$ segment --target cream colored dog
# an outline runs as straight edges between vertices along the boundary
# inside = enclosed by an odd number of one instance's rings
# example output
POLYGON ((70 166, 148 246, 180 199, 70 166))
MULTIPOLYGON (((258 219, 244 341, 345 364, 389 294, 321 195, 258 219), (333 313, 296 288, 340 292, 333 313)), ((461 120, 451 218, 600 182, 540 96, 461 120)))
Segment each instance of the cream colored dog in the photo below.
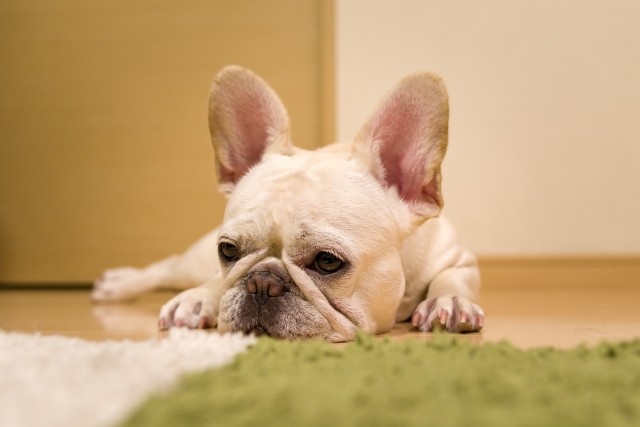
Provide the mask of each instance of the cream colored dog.
POLYGON ((388 332, 395 322, 410 319, 422 332, 440 327, 453 332, 479 331, 484 323, 483 311, 473 302, 478 296, 480 279, 475 257, 458 243, 453 226, 440 215, 443 206, 440 166, 446 151, 448 132, 448 99, 442 80, 433 74, 419 73, 406 77, 384 97, 352 142, 336 144, 311 152, 294 147, 290 140, 288 114, 278 97, 264 81, 246 69, 234 66, 223 69, 213 82, 210 94, 209 124, 215 153, 219 187, 229 197, 223 224, 179 256, 172 256, 142 269, 124 268, 108 270, 95 284, 92 296, 96 300, 124 299, 156 287, 187 289, 168 302, 160 312, 159 327, 185 326, 191 328, 218 327, 220 331, 243 331, 283 338, 319 338, 334 342, 351 340, 358 328, 371 333, 388 332))

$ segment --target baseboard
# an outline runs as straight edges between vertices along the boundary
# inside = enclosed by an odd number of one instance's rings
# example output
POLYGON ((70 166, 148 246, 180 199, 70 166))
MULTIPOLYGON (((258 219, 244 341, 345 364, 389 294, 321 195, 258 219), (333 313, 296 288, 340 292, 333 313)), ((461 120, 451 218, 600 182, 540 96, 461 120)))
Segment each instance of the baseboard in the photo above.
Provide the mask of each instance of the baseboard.
POLYGON ((479 257, 483 286, 516 286, 520 287, 543 286, 640 286, 640 256, 544 256, 540 257, 479 257))
MULTIPOLYGON (((555 256, 533 257, 479 256, 483 287, 504 286, 532 287, 549 286, 640 286, 640 256, 555 256)), ((4 283, 0 282, 0 289, 88 289, 92 285, 87 282, 69 282, 65 283, 55 282, 48 283, 44 282, 35 283, 23 282, 4 283)))
POLYGON ((30 282, 26 281, 24 282, 0 282, 0 290, 23 290, 27 289, 34 290, 86 290, 91 289, 93 283, 87 282, 30 282))

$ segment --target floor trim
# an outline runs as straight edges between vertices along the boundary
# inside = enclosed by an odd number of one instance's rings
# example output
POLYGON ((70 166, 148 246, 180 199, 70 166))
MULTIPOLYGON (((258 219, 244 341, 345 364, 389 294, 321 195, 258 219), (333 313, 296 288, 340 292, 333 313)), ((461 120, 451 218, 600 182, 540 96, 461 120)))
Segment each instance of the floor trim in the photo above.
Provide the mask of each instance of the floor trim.
POLYGON ((540 256, 536 257, 478 257, 482 276, 483 286, 609 286, 640 286, 640 256, 540 256))
MULTIPOLYGON (((501 257, 479 257, 479 263, 481 271, 483 287, 492 286, 563 286, 640 286, 640 256, 573 256, 501 257)), ((87 289, 91 287, 91 282, 0 282, 0 289, 87 289)))
POLYGON ((69 283, 53 282, 0 282, 0 290, 76 290, 84 290, 91 289, 93 285, 91 282, 71 282, 69 283))

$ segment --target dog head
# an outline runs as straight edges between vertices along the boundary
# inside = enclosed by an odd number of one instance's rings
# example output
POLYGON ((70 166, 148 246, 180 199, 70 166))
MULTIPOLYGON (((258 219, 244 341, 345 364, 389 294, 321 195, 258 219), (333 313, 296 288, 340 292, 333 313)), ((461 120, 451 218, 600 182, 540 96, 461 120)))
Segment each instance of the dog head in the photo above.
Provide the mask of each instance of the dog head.
POLYGON ((264 81, 248 70, 238 67, 227 67, 217 75, 211 87, 209 120, 220 190, 229 197, 220 233, 218 249, 224 280, 218 323, 221 331, 263 332, 280 338, 320 338, 332 341, 351 340, 357 328, 370 332, 389 331, 404 292, 405 282, 400 251, 403 240, 418 226, 428 219, 439 215, 443 205, 440 166, 446 150, 448 127, 448 98, 442 81, 434 75, 423 73, 409 75, 386 95, 367 120, 353 142, 337 144, 314 151, 303 150, 293 146, 290 139, 288 115, 280 99, 264 81))

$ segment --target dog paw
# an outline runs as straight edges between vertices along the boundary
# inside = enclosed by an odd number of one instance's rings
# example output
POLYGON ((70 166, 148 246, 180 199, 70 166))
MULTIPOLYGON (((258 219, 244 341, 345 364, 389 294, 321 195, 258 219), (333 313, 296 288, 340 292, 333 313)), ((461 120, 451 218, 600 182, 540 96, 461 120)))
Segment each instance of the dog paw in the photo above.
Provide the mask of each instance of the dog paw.
POLYGON ((173 327, 186 327, 194 329, 213 328, 217 323, 218 298, 216 298, 216 293, 209 289, 203 286, 187 290, 179 294, 163 306, 161 310, 158 322, 158 327, 163 330, 173 327))
POLYGON ((94 281, 91 297, 93 301, 117 301, 129 299, 139 294, 147 289, 147 279, 144 274, 143 270, 131 267, 123 267, 106 270, 101 277, 94 281))
POLYGON ((429 299, 421 302, 416 309, 412 317, 412 324, 424 332, 442 329, 451 332, 476 332, 482 329, 484 322, 484 314, 482 309, 477 305, 464 298, 455 296, 443 296, 437 298, 429 299))

